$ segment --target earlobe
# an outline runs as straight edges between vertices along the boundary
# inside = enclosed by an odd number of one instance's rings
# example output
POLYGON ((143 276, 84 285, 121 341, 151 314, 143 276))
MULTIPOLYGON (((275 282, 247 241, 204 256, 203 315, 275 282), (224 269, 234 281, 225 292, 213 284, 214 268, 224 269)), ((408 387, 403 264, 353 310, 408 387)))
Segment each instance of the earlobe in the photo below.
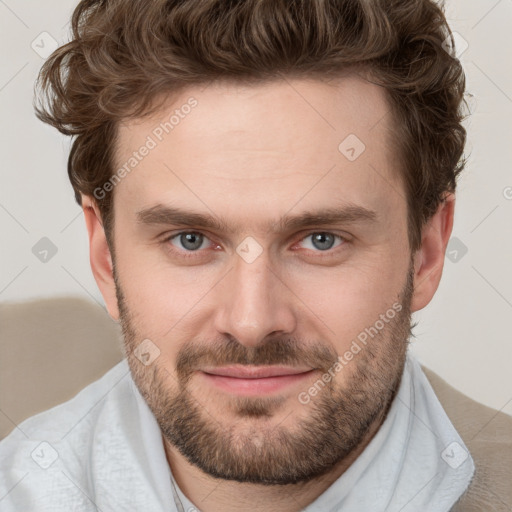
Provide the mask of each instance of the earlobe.
POLYGON ((412 312, 423 309, 431 300, 438 288, 442 274, 446 249, 452 232, 454 216, 455 197, 453 193, 448 193, 436 212, 423 228, 421 246, 415 254, 414 265, 414 292, 411 307, 412 312))
POLYGON ((82 196, 82 204, 89 240, 90 262, 92 271, 97 284, 103 297, 110 316, 117 321, 119 320, 119 312, 117 303, 116 290, 113 272, 113 265, 111 253, 108 244, 99 210, 94 200, 87 196, 82 196))

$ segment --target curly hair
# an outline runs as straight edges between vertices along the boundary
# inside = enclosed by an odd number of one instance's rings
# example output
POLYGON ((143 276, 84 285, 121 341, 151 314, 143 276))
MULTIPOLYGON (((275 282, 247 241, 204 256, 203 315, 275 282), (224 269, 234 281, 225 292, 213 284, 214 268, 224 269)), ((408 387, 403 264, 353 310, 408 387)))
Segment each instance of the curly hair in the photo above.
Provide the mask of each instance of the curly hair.
MULTIPOLYGON (((386 89, 394 124, 394 143, 400 159, 400 173, 407 193, 409 243, 413 251, 421 247, 421 229, 443 201, 446 192, 454 192, 457 178, 467 162, 463 154, 467 131, 463 128, 465 77, 461 64, 454 54, 454 39, 444 14, 444 6, 430 0, 82 0, 72 14, 72 39, 53 52, 42 66, 36 84, 35 110, 38 118, 74 138, 68 161, 68 174, 79 205, 82 194, 89 196, 114 174, 118 122, 131 118, 150 116, 162 106, 158 99, 191 86, 221 80, 251 84, 287 77, 311 78, 336 77, 353 68, 364 70, 373 82, 386 89)), ((112 191, 97 201, 108 239, 113 229, 112 191)))

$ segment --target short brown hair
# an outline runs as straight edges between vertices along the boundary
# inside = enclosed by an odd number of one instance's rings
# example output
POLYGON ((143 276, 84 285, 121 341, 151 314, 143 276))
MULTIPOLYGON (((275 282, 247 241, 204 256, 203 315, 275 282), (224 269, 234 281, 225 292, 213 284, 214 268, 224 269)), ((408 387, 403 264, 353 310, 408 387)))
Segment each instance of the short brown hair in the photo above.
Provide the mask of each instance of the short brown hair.
MULTIPOLYGON (((443 200, 443 193, 455 191, 456 179, 466 163, 463 153, 467 133, 462 125, 465 77, 460 61, 444 49, 454 47, 453 37, 444 14, 444 6, 430 0, 81 0, 72 15, 72 40, 56 50, 42 66, 37 83, 42 91, 40 106, 35 105, 37 117, 67 135, 75 136, 68 160, 68 172, 77 200, 81 205, 81 194, 90 196, 113 175, 118 123, 127 118, 149 116, 161 106, 154 101, 159 97, 187 87, 219 80, 252 83, 277 79, 281 76, 311 78, 334 77, 354 67, 366 70, 373 82, 385 88, 390 102, 395 136, 408 203, 409 242, 413 251, 421 246, 421 229, 443 200)), ((113 226, 112 191, 100 199, 96 198, 108 238, 113 226)))

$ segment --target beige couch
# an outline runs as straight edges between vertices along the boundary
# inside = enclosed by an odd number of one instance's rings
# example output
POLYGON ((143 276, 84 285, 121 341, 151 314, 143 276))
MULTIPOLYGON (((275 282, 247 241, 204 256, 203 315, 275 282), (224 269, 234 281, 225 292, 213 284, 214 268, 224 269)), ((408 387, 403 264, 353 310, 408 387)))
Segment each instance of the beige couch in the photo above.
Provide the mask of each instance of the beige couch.
POLYGON ((87 385, 100 377, 123 358, 120 328, 100 305, 77 298, 59 298, 38 300, 14 304, 0 304, 0 439, 4 437, 24 419, 72 398, 78 392, 87 385))

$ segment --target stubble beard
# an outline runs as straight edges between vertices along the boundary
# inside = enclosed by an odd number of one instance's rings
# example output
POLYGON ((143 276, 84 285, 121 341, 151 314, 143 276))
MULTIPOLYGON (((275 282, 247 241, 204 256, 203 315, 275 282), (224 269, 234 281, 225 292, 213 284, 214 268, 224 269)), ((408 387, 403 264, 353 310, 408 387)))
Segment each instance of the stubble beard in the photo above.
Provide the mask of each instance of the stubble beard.
POLYGON ((218 411, 208 411, 208 405, 192 396, 189 384, 195 370, 205 363, 218 365, 237 364, 307 364, 323 370, 317 374, 319 379, 336 362, 338 355, 324 343, 306 344, 282 337, 273 339, 255 348, 248 348, 231 338, 220 344, 183 344, 176 359, 177 386, 171 387, 174 381, 168 370, 158 365, 158 360, 146 367, 134 356, 133 350, 146 336, 137 331, 117 276, 116 289, 128 363, 135 383, 153 413, 166 441, 176 448, 189 462, 213 477, 247 483, 270 485, 298 484, 322 476, 347 457, 359 446, 376 420, 383 421, 400 383, 411 329, 411 304, 413 288, 413 274, 410 266, 407 282, 400 296, 401 309, 379 334, 372 338, 350 362, 350 378, 345 378, 341 386, 335 377, 309 402, 310 412, 306 417, 298 418, 292 429, 272 422, 272 415, 287 401, 283 396, 261 397, 227 397, 222 402, 229 410, 229 415, 240 418, 227 425, 219 416, 218 411))

